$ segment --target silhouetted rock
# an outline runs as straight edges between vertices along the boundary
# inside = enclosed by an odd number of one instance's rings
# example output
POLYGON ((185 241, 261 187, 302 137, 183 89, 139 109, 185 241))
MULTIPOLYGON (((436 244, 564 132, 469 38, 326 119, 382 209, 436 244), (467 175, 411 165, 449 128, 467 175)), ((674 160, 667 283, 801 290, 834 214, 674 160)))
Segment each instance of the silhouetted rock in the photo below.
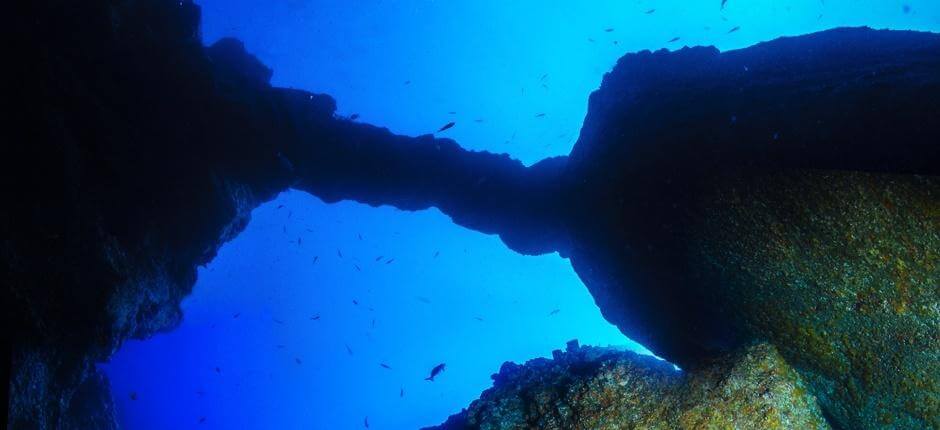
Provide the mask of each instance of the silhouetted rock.
POLYGON ((393 136, 388 130, 337 118, 331 97, 269 86, 271 71, 230 38, 204 48, 198 37, 199 9, 190 1, 138 0, 45 1, 11 4, 9 21, 10 123, 2 164, 4 205, 0 213, 0 277, 12 365, 9 424, 13 428, 67 428, 72 423, 99 422, 85 381, 102 386, 93 363, 107 359, 127 338, 143 338, 174 327, 180 320, 179 302, 191 291, 197 269, 246 226, 252 209, 292 186, 331 201, 346 199, 413 210, 437 206, 461 225, 500 236, 514 250, 530 254, 557 251, 569 258, 609 320, 660 355, 691 370, 755 340, 771 341, 808 383, 826 413, 843 428, 938 426, 938 233, 940 154, 940 39, 933 34, 846 29, 775 41, 723 54, 710 47, 627 55, 592 96, 584 130, 571 156, 545 160, 529 168, 505 156, 464 150, 447 138, 393 136))
MULTIPOLYGON (((558 177, 557 163, 548 160, 531 170, 506 156, 466 151, 450 140, 396 136, 384 129, 335 118, 335 102, 327 96, 269 86, 271 71, 230 38, 203 48, 198 33, 199 9, 190 0, 100 0, 69 2, 51 0, 10 4, 11 81, 8 144, 0 161, 5 175, 0 226, 0 279, 11 359, 9 425, 13 428, 65 428, 90 417, 72 416, 88 409, 70 407, 80 386, 95 376, 94 362, 105 360, 128 338, 144 338, 177 325, 181 317, 179 302, 190 292, 196 278, 196 267, 210 262, 220 245, 236 236, 248 222, 251 210, 291 187, 309 191, 326 200, 355 199, 372 204, 393 204, 406 210, 440 206, 462 224, 502 236, 519 249, 528 249, 526 238, 560 230, 543 202, 553 194, 534 181, 541 176, 558 177)), ((548 251, 547 245, 530 252, 548 251)))
POLYGON ((759 344, 713 360, 706 366, 691 372, 679 372, 666 363, 648 356, 605 348, 583 347, 553 360, 538 358, 521 365, 506 363, 494 377, 494 386, 486 391, 464 411, 450 418, 439 430, 590 429, 693 429, 716 428, 755 429, 830 429, 814 397, 799 376, 769 344, 759 344))

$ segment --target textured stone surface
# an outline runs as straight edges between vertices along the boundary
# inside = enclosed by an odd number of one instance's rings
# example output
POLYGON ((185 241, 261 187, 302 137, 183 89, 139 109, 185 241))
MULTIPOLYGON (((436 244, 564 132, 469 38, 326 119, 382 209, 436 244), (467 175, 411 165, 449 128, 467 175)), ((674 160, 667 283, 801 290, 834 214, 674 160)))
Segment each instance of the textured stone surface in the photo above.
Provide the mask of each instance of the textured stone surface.
POLYGON ((699 236, 689 245, 697 270, 713 289, 716 305, 739 321, 749 335, 772 342, 802 373, 831 416, 849 427, 940 428, 940 215, 940 178, 848 172, 803 171, 748 177, 746 181, 730 180, 717 193, 703 196, 705 210, 699 236))
POLYGON ((466 410, 450 419, 439 430, 476 429, 489 430, 532 429, 829 429, 815 400, 799 376, 769 344, 759 344, 714 360, 703 367, 689 372, 679 372, 665 362, 626 351, 590 347, 570 348, 564 353, 556 352, 553 359, 534 359, 522 365, 506 362, 494 377, 494 387, 488 390, 466 410))

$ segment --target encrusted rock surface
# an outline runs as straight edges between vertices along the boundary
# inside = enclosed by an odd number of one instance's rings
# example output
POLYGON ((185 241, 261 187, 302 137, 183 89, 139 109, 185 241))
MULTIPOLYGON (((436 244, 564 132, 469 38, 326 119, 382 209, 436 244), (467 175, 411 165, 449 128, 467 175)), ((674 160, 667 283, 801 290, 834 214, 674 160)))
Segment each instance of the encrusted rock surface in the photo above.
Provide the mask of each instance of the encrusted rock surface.
POLYGON ((494 386, 486 391, 464 411, 450 418, 439 430, 479 429, 483 430, 540 429, 556 430, 579 429, 829 429, 816 400, 800 377, 769 344, 758 344, 713 360, 703 367, 689 372, 679 372, 669 364, 651 357, 607 348, 570 346, 565 352, 556 351, 552 359, 533 359, 522 365, 506 362, 494 377, 494 386))
POLYGON ((704 285, 711 285, 716 307, 737 319, 749 335, 772 342, 793 365, 800 370, 831 417, 849 428, 940 428, 940 178, 848 172, 801 171, 748 177, 746 181, 729 180, 716 194, 703 195, 705 211, 699 233, 688 245, 704 285))

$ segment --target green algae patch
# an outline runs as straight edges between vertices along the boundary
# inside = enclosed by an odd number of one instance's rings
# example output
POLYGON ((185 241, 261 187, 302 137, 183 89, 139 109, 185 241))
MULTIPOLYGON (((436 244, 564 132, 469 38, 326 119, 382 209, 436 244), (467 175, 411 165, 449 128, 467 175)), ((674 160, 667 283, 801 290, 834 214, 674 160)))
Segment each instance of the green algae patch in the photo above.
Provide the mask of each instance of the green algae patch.
POLYGON ((770 344, 757 344, 717 359, 705 366, 689 372, 679 372, 669 364, 648 356, 607 348, 571 347, 565 352, 556 352, 553 359, 534 359, 522 365, 506 363, 494 377, 494 385, 460 415, 452 418, 443 428, 459 428, 488 430, 505 429, 765 429, 829 429, 819 407, 797 372, 789 366, 770 344))
POLYGON ((703 202, 703 220, 689 249, 701 277, 708 280, 715 303, 729 313, 749 337, 772 343, 802 375, 830 417, 853 428, 940 428, 940 248, 940 182, 937 178, 848 172, 794 171, 729 179, 703 202))

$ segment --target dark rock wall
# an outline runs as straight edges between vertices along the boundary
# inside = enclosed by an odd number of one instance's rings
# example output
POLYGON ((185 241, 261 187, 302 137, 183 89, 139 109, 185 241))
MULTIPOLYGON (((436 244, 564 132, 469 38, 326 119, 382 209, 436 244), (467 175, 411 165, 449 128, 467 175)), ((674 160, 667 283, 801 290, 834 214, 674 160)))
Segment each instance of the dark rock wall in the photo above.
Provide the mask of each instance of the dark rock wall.
POLYGON ((158 331, 172 329, 180 320, 179 304, 195 283, 196 267, 210 261, 221 244, 237 235, 247 223, 252 209, 292 186, 333 201, 344 199, 416 209, 437 206, 453 214, 457 222, 488 233, 500 233, 520 250, 543 252, 554 247, 553 211, 541 210, 551 193, 548 178, 557 178, 559 163, 548 161, 531 170, 505 156, 467 152, 448 139, 394 137, 387 130, 334 117, 335 102, 327 96, 269 87, 270 70, 244 51, 240 41, 225 40, 205 49, 198 36, 199 10, 191 1, 137 0, 20 2, 11 8, 11 38, 19 61, 12 64, 12 122, 3 159, 5 205, 0 214, 0 281, 3 285, 7 344, 11 349, 10 426, 14 428, 79 428, 89 421, 86 411, 83 384, 98 377, 93 363, 107 359, 125 338, 144 338, 158 331))
POLYGON ((0 226, 3 242, 3 280, 12 300, 6 302, 14 346, 10 423, 15 428, 47 425, 55 428, 72 426, 70 400, 77 387, 93 374, 93 362, 107 358, 124 338, 145 336, 174 326, 180 318, 178 305, 195 281, 195 266, 210 261, 220 243, 234 236, 244 226, 250 209, 289 185, 289 178, 273 146, 264 140, 276 138, 265 118, 228 101, 221 87, 229 84, 216 77, 198 36, 199 10, 189 2, 118 1, 112 2, 37 2, 20 5, 19 25, 23 25, 25 60, 15 65, 18 78, 14 106, 20 106, 6 164, 5 195, 10 203, 0 226))
MULTIPOLYGON (((888 392, 899 400, 882 403, 881 389, 898 380, 889 363, 842 368, 814 365, 818 350, 802 348, 801 340, 747 312, 754 295, 750 282, 779 283, 766 269, 775 261, 750 256, 730 237, 762 242, 766 236, 748 234, 786 208, 779 196, 799 195, 798 179, 754 195, 762 207, 743 207, 727 196, 737 187, 778 173, 809 178, 816 195, 834 198, 825 176, 801 175, 803 170, 849 170, 883 174, 940 175, 940 46, 935 35, 850 29, 776 41, 725 54, 708 47, 625 56, 592 97, 583 133, 571 157, 546 160, 529 169, 505 156, 465 151, 450 139, 396 137, 386 130, 336 117, 332 98, 268 85, 271 72, 230 39, 205 49, 198 38, 199 9, 189 1, 140 0, 46 1, 11 5, 10 33, 12 110, 2 159, 4 204, 0 214, 0 278, 12 364, 9 424, 14 428, 77 428, 107 421, 109 407, 93 362, 107 359, 123 340, 173 328, 180 318, 179 301, 191 290, 198 265, 209 262, 220 245, 243 230, 253 208, 291 186, 331 201, 345 199, 412 210, 437 206, 462 226, 500 235, 511 248, 526 253, 558 251, 569 257, 610 321, 666 358, 691 368, 754 339, 771 340, 819 391, 845 381, 855 381, 851 392, 818 393, 823 408, 843 426, 856 428, 936 422, 936 381, 888 392), (868 419, 886 414, 905 417, 892 425, 868 419), (714 239, 727 247, 690 246, 714 239)), ((915 336, 936 328, 936 240, 936 181, 913 181, 909 200, 880 199, 886 187, 865 187, 861 202, 902 203, 894 217, 881 220, 912 226, 901 235, 928 234, 913 252, 894 252, 916 279, 901 302, 885 287, 878 296, 912 312, 926 302, 935 313, 917 314, 915 336)), ((819 293, 790 287, 820 274, 800 267, 768 301, 781 306, 819 293)), ((896 357, 908 366, 936 364, 937 344, 929 339, 900 348, 896 357)), ((860 335, 850 326, 839 326, 809 339, 853 345, 860 335)), ((890 343, 883 337, 867 344, 875 353, 890 343)), ((914 320, 902 315, 887 319, 905 324, 914 320)), ((849 206, 853 216, 871 209, 849 206)), ((874 316, 864 321, 876 327, 881 319, 874 316)), ((776 322, 793 322, 784 311, 776 322)), ((849 360, 871 359, 867 352, 849 360)))

